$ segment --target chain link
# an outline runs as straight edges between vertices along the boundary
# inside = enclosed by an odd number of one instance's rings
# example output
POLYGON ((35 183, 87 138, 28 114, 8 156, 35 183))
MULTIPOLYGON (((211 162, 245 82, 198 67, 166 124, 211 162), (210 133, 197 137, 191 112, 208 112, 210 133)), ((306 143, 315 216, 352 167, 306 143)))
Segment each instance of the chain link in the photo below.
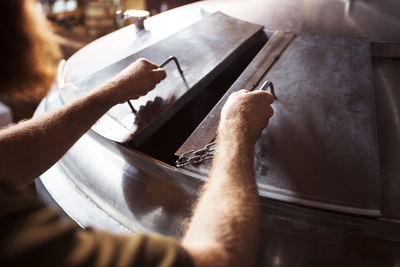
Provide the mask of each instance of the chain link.
MULTIPOLYGON (((203 162, 205 160, 212 159, 215 153, 215 147, 216 143, 212 141, 212 143, 207 144, 204 148, 197 150, 192 149, 192 150, 186 152, 181 155, 176 162, 176 167, 178 168, 183 167, 190 164, 195 164, 203 162)), ((275 92, 273 83, 268 80, 266 80, 259 89, 260 90, 266 91, 269 87, 271 92, 275 99, 277 99, 275 92)), ((253 86, 257 86, 256 84, 253 86)))
POLYGON ((176 162, 176 167, 178 168, 183 167, 190 164, 196 164, 204 161, 213 158, 215 153, 215 147, 216 143, 212 141, 212 143, 207 144, 204 148, 197 150, 192 149, 192 150, 186 152, 181 155, 176 162))

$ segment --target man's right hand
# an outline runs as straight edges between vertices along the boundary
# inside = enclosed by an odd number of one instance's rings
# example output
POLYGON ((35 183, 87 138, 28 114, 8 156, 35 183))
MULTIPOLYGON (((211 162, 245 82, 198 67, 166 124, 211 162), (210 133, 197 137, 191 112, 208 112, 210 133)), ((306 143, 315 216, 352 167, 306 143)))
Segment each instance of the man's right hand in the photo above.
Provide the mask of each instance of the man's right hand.
POLYGON ((268 124, 269 120, 273 115, 274 112, 271 106, 274 100, 273 95, 267 92, 258 90, 250 92, 247 90, 242 89, 242 90, 235 92, 230 95, 221 112, 221 117, 219 133, 228 135, 223 138, 230 138, 237 137, 249 141, 252 146, 258 139, 262 131, 268 124))
POLYGON ((207 183, 203 189, 193 216, 183 239, 183 246, 189 253, 197 266, 253 266, 257 256, 260 233, 260 208, 258 190, 254 173, 254 145, 273 114, 271 104, 274 98, 271 94, 263 91, 253 91, 241 90, 230 95, 222 110, 217 139, 218 143, 207 183))
POLYGON ((155 64, 146 59, 141 58, 137 60, 131 64, 106 83, 103 87, 107 92, 107 95, 117 103, 122 103, 128 100, 132 99, 136 99, 142 96, 147 94, 150 90, 154 89, 157 84, 166 77, 166 72, 155 64))

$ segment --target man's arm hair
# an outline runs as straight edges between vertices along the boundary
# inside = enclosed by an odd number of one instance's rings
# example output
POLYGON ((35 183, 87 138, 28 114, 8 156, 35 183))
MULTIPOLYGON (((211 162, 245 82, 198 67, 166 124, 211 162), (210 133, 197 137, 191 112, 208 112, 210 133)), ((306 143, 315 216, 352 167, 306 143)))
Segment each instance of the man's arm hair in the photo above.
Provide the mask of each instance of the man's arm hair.
POLYGON ((253 159, 255 143, 259 137, 263 128, 267 126, 269 118, 274 114, 270 105, 274 99, 271 94, 261 91, 250 92, 243 90, 230 96, 222 111, 217 140, 217 150, 207 182, 203 189, 187 231, 182 241, 184 247, 192 257, 196 266, 250 266, 254 264, 258 248, 258 237, 260 229, 260 212, 258 191, 254 175, 253 159))
POLYGON ((106 112, 113 106, 129 99, 135 99, 146 93, 165 77, 165 72, 156 65, 144 59, 139 59, 98 89, 79 99, 70 104, 51 112, 0 130, 0 178, 18 187, 23 186, 31 182, 49 168, 64 155, 67 150, 106 112))

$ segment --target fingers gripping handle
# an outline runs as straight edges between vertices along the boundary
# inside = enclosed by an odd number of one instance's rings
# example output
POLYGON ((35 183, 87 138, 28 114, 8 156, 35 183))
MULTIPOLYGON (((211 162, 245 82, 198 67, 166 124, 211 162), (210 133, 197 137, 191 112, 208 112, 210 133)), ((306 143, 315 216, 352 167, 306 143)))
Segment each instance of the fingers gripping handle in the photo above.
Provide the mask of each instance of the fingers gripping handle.
MULTIPOLYGON (((182 78, 185 83, 185 86, 187 86, 186 84, 186 80, 183 73, 183 70, 182 70, 178 60, 175 56, 170 56, 170 57, 158 66, 161 68, 162 68, 166 65, 172 61, 174 62, 177 67, 178 70, 182 78)), ((137 112, 133 106, 130 100, 128 100, 127 103, 129 106, 133 114, 137 115, 137 112)))
POLYGON ((266 91, 269 87, 270 89, 270 91, 276 101, 278 99, 275 93, 274 86, 272 82, 268 80, 267 81, 266 80, 258 90, 266 91))

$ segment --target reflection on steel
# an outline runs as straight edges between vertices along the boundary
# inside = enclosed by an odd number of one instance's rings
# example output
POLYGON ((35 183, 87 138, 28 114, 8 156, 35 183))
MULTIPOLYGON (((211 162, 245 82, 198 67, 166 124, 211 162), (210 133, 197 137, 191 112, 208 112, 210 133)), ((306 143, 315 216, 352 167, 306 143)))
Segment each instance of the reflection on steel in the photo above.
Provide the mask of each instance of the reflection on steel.
POLYGON ((268 87, 269 89, 270 87, 270 91, 273 96, 275 100, 277 100, 277 96, 276 96, 273 83, 270 81, 268 80, 263 83, 263 84, 259 89, 259 90, 266 91, 268 87))
MULTIPOLYGON (((189 88, 188 84, 185 78, 182 70, 178 60, 175 56, 170 56, 170 57, 158 66, 161 68, 162 68, 170 62, 173 60, 176 65, 179 72, 184 83, 186 88, 189 88)), ((133 114, 134 113, 136 116, 137 112, 130 101, 129 99, 127 102, 133 114)))
POLYGON ((215 148, 216 142, 214 142, 207 144, 204 148, 197 150, 193 149, 181 155, 176 162, 176 167, 178 168, 183 167, 190 164, 196 164, 204 161, 205 160, 212 159, 215 153, 215 148), (193 155, 191 156, 187 157, 189 156, 187 155, 193 155))

